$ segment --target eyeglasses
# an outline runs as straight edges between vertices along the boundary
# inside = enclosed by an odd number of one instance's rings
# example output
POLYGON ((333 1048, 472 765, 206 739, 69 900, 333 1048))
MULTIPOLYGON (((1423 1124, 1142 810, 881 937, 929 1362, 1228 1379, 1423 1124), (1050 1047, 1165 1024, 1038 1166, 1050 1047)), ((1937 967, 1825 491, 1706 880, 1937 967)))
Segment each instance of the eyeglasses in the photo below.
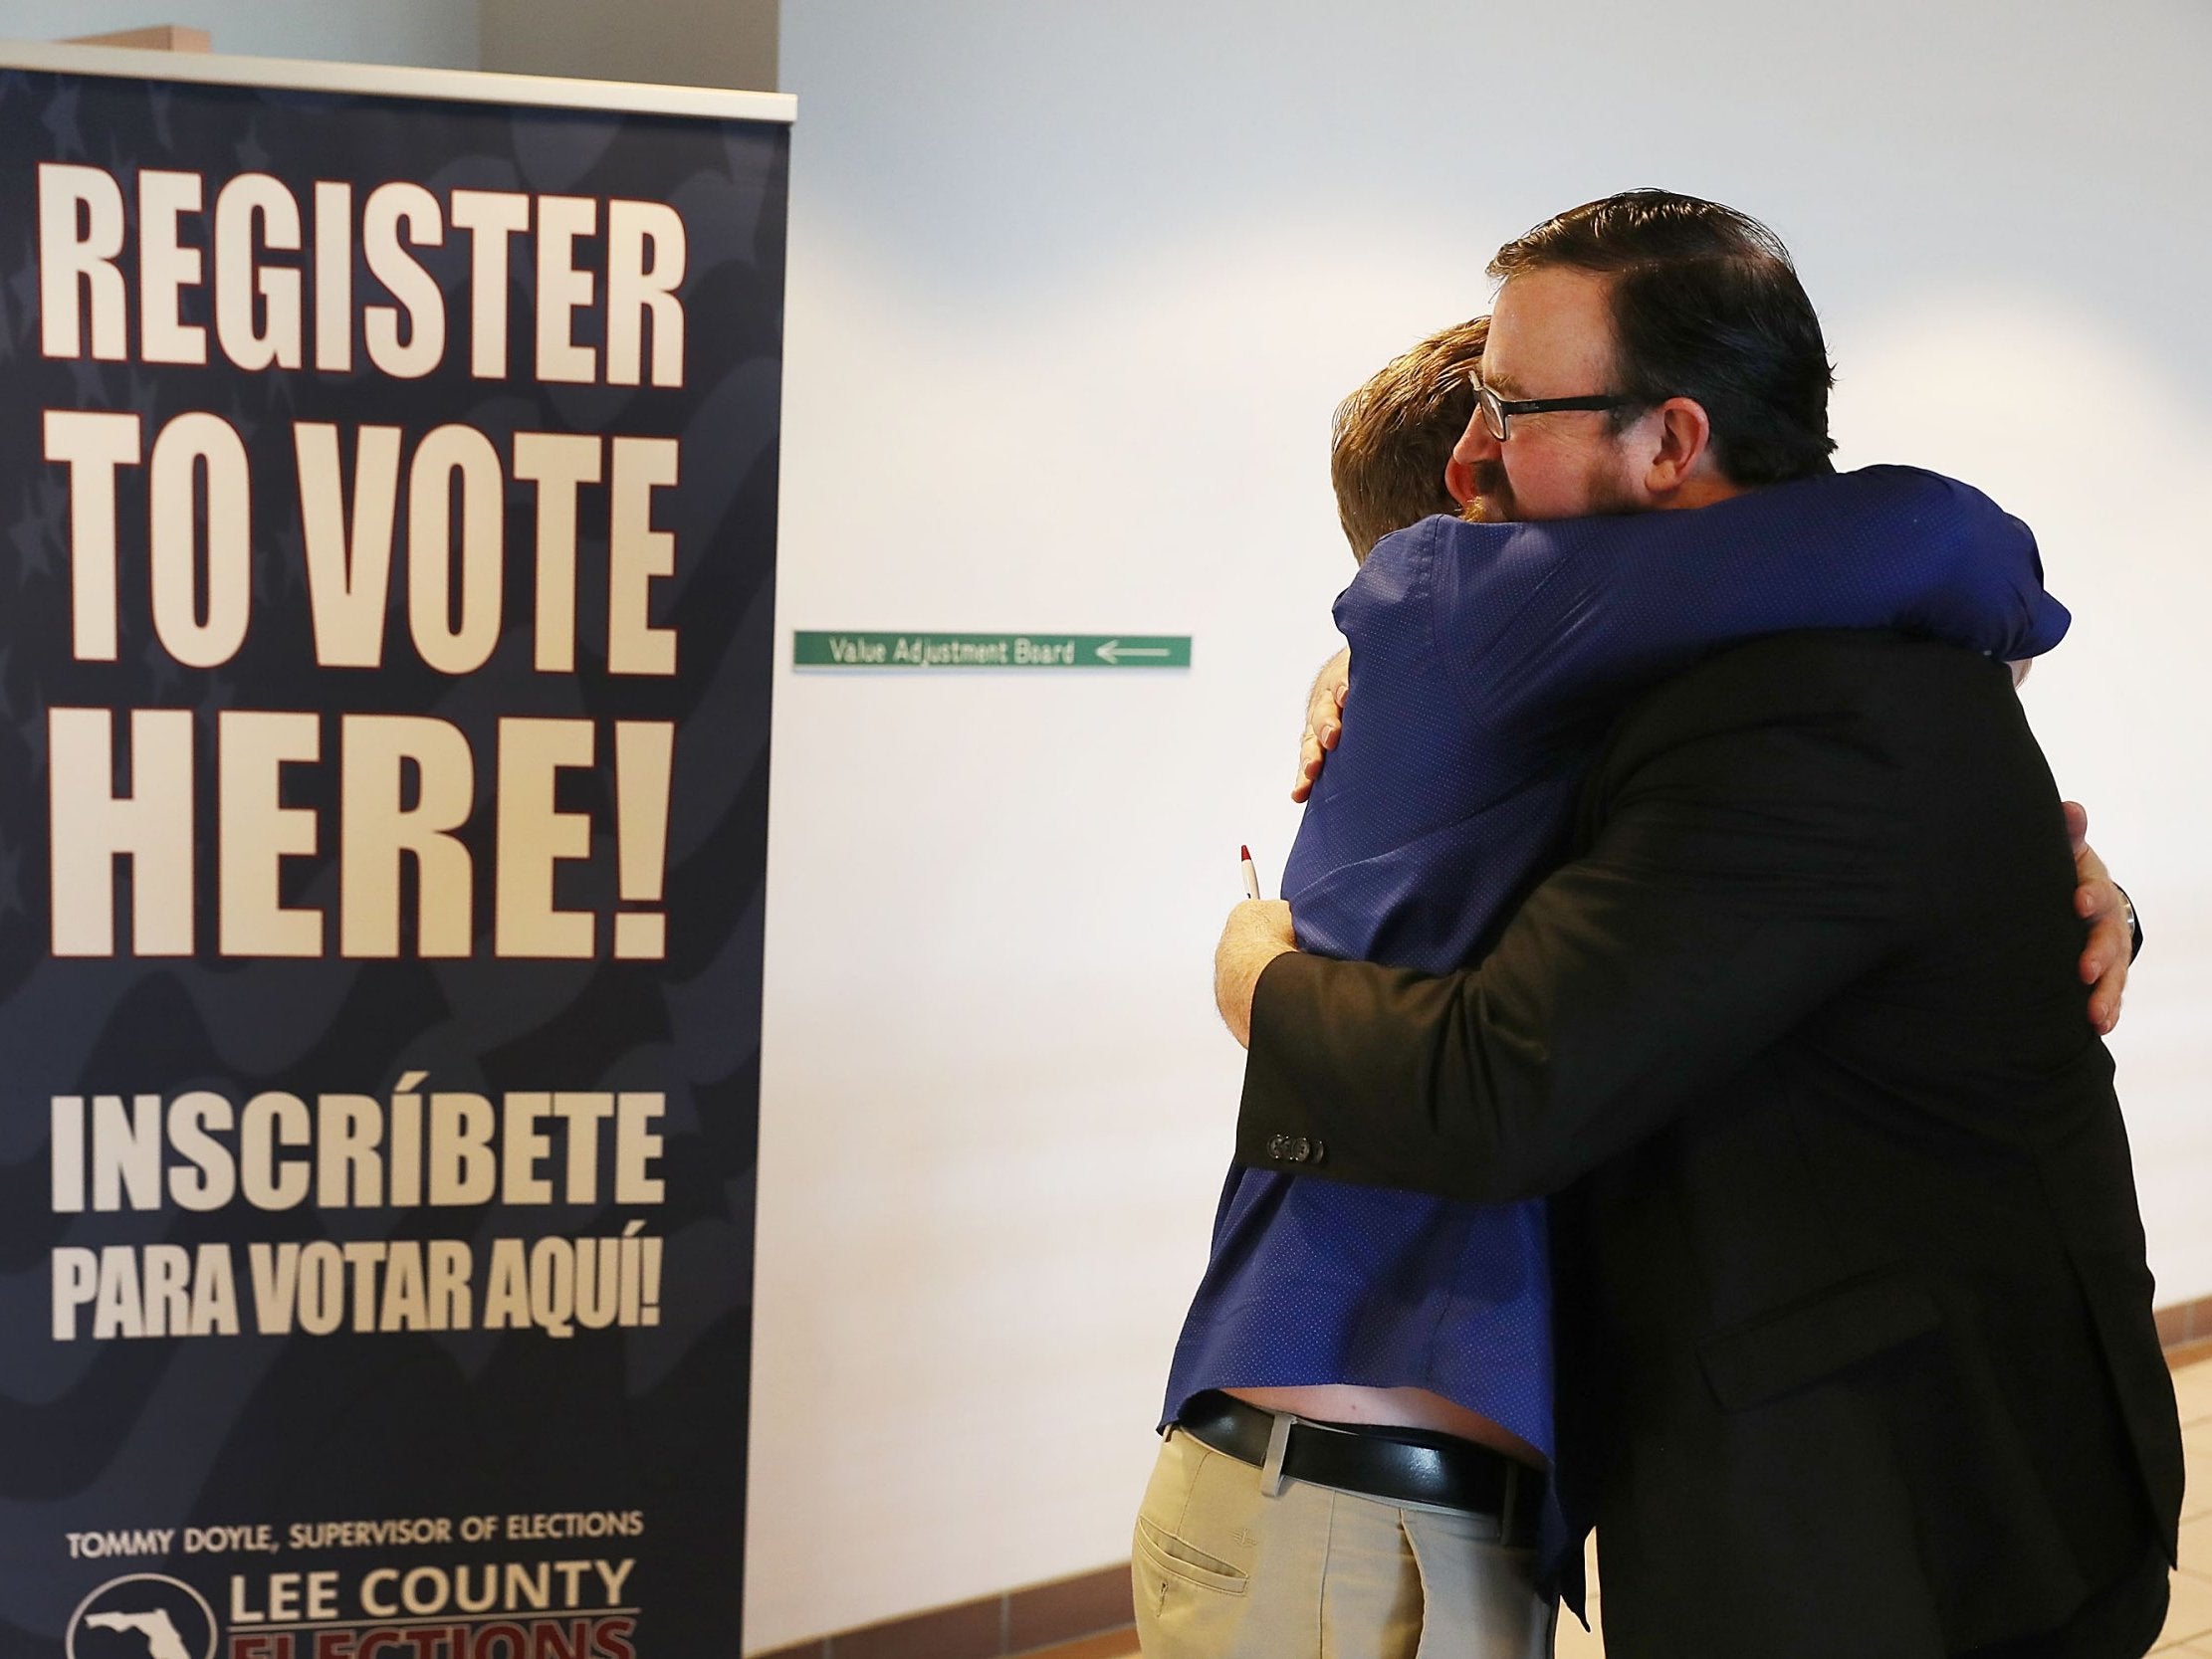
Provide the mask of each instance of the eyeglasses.
POLYGON ((1633 406, 1643 400, 1614 394, 1561 398, 1506 400, 1500 398, 1481 381, 1478 373, 1470 371, 1468 376, 1484 426, 1494 440, 1503 443, 1510 435, 1511 421, 1515 416, 1560 411, 1603 411, 1633 406))

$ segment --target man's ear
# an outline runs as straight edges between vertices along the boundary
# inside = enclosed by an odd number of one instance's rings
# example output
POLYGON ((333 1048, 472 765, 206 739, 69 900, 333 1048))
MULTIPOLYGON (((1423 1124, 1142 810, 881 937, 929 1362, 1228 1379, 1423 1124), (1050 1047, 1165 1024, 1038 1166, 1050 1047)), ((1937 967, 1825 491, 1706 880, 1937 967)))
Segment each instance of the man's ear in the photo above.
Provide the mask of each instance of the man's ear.
POLYGON ((1652 496, 1664 502, 1716 471, 1711 451, 1710 419, 1699 403, 1683 396, 1664 400, 1646 416, 1650 446, 1645 483, 1652 496))

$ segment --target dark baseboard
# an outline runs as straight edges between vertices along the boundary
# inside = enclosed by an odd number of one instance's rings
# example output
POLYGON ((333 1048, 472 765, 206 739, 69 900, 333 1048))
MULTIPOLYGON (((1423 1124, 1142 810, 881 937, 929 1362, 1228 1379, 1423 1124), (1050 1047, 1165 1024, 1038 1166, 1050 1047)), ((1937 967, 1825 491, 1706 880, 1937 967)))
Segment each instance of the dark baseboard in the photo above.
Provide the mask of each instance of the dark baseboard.
POLYGON ((1133 1593, 1127 1561, 1054 1581, 1018 1588, 774 1650, 753 1659, 1001 1659, 1014 1655, 1056 1659, 1108 1659, 1135 1649, 1133 1593))
POLYGON ((2161 1346, 2169 1352, 2212 1341, 2212 1296, 2155 1310, 2155 1319, 2161 1346))

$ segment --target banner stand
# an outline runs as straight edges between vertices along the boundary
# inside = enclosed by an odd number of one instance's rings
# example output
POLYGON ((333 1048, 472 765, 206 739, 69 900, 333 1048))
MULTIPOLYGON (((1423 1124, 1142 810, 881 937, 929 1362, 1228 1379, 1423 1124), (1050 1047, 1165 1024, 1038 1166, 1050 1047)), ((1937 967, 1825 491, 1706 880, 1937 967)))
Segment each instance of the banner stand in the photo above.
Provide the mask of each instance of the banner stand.
POLYGON ((0 1659, 724 1659, 740 1647, 789 98, 768 95, 66 46, 0 45, 0 502, 14 564, 0 641, 0 1659))

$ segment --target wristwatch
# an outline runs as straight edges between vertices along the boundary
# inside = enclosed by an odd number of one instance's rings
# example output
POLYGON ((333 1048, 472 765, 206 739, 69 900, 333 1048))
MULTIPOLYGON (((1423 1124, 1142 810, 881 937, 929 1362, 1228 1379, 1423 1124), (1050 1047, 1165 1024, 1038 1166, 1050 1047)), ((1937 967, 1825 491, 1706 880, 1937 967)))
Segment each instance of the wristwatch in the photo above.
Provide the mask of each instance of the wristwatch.
POLYGON ((2143 944, 2143 933, 2138 920, 2135 908, 2125 890, 2114 883, 2114 888, 2119 898, 2121 915, 2127 926, 2131 938, 2130 963, 2138 956, 2143 944))

